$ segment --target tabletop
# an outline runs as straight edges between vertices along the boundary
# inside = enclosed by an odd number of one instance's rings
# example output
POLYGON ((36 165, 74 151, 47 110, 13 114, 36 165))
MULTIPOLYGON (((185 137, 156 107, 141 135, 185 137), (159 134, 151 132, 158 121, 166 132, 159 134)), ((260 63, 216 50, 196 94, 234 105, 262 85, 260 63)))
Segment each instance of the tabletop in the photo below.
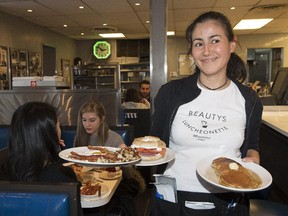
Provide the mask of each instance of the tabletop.
POLYGON ((262 122, 266 125, 277 131, 287 137, 288 137, 288 123, 287 125, 288 119, 288 106, 264 106, 264 108, 262 116, 262 122))
MULTIPOLYGON (((113 178, 106 178, 103 174, 104 171, 100 169, 91 167, 83 167, 82 179, 81 182, 85 182, 89 180, 90 180, 95 183, 96 182, 101 185, 102 190, 101 191, 101 196, 82 196, 81 194, 81 204, 82 208, 93 208, 102 206, 108 203, 111 199, 119 184, 122 179, 122 171, 119 167, 117 173, 117 175, 113 178)), ((69 162, 63 165, 68 166, 74 164, 69 162)))

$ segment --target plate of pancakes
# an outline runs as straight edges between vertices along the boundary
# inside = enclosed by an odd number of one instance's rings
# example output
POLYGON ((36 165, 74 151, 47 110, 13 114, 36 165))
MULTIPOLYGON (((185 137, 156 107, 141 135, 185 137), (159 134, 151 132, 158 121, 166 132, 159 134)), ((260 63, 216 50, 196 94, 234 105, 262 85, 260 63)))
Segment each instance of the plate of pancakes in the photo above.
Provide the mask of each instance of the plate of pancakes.
POLYGON ((266 188, 271 185, 272 181, 272 177, 270 173, 266 169, 259 165, 255 163, 251 162, 244 162, 239 158, 235 158, 227 156, 212 156, 202 160, 197 163, 196 168, 198 174, 206 181, 213 185, 230 191, 241 192, 250 192, 255 191, 262 190, 266 188))

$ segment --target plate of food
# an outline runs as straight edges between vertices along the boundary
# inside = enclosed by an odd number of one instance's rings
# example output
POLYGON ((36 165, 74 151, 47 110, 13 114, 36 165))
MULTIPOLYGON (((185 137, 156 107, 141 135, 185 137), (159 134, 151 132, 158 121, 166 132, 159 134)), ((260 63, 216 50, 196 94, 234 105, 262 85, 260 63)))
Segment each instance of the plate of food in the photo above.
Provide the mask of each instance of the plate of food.
POLYGON ((130 147, 124 148, 119 148, 99 146, 85 146, 81 147, 78 147, 66 149, 59 153, 59 157, 65 160, 85 166, 111 167, 115 166, 119 166, 138 163, 141 159, 141 158, 136 150, 130 147))
POLYGON ((93 167, 89 166, 83 166, 79 164, 71 163, 73 162, 69 162, 62 165, 66 166, 70 166, 73 170, 75 173, 82 173, 87 172, 93 169, 93 167))
POLYGON ((169 162, 175 158, 175 152, 171 149, 167 148, 165 143, 159 138, 154 136, 143 136, 145 137, 141 137, 135 138, 131 146, 133 148, 138 152, 141 159, 140 163, 137 163, 136 166, 152 166, 164 164, 169 162))
POLYGON ((106 180, 113 180, 118 178, 121 177, 122 173, 122 169, 121 171, 120 167, 109 167, 107 168, 103 168, 101 172, 99 174, 99 178, 106 180))
POLYGON ((67 162, 69 163, 64 163, 63 166, 68 166, 72 168, 76 176, 78 181, 83 182, 84 180, 84 176, 85 178, 88 173, 90 176, 91 171, 92 173, 93 167, 91 166, 83 166, 79 164, 71 163, 73 162, 67 162))
POLYGON ((251 162, 244 162, 239 158, 233 158, 226 156, 212 156, 204 159, 198 162, 196 166, 197 173, 206 181, 213 185, 230 191, 241 192, 249 192, 261 190, 267 188, 272 182, 272 177, 270 173, 266 169, 259 165, 255 163, 251 162))
POLYGON ((104 184, 96 183, 92 183, 92 181, 88 181, 84 183, 83 182, 80 189, 81 199, 97 200, 98 199, 108 194, 109 190, 108 186, 104 184))

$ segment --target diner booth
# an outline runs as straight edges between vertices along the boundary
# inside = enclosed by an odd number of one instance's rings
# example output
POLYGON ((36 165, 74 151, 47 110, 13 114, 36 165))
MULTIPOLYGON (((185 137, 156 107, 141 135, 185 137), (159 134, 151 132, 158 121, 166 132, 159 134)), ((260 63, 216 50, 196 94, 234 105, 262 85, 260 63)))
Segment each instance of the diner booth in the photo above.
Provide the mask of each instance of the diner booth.
POLYGON ((77 125, 77 118, 79 109, 81 105, 88 101, 93 99, 102 101, 106 109, 107 115, 107 120, 109 125, 114 126, 119 126, 121 122, 119 117, 120 113, 120 107, 121 95, 120 90, 116 89, 93 89, 69 90, 67 89, 59 90, 35 88, 29 89, 14 90, 1 91, 0 98, 0 125, 9 125, 13 114, 17 107, 27 102, 32 101, 41 101, 46 102, 56 107, 59 113, 59 119, 62 126, 73 126, 77 125))
MULTIPOLYGON (((120 105, 121 97, 120 90, 114 89, 98 89, 66 90, 68 89, 59 90, 35 88, 31 89, 11 90, 1 91, 0 98, 0 162, 4 161, 7 157, 5 149, 8 141, 9 127, 13 113, 19 106, 27 102, 34 101, 38 101, 47 102, 57 108, 62 129, 62 138, 66 145, 64 149, 73 147, 74 137, 76 133, 78 112, 82 104, 90 100, 98 100, 102 101, 106 109, 107 120, 110 128, 120 134, 127 145, 130 145, 134 138, 133 126, 125 126, 121 125, 121 118, 120 105)), ((22 215, 21 212, 29 212, 29 215, 37 215, 39 208, 43 207, 43 211, 51 213, 54 215, 78 215, 78 211, 80 207, 80 200, 76 198, 77 190, 76 184, 58 184, 46 185, 35 183, 31 184, 27 184, 7 182, 1 182, 0 187, 0 210, 7 215, 22 215), (52 203, 57 203, 58 208, 51 209, 52 203), (11 206, 9 203, 15 203, 11 206)), ((121 179, 122 178, 109 182, 108 186, 113 192, 111 196, 105 196, 98 205, 104 205, 109 202, 121 179)))
POLYGON ((123 126, 121 122, 121 112, 120 107, 121 95, 120 90, 114 89, 101 89, 71 90, 66 90, 40 89, 36 88, 34 89, 28 89, 16 90, 2 91, 0 95, 0 123, 1 127, 0 144, 0 148, 6 147, 8 128, 13 114, 17 107, 29 101, 41 101, 49 103, 56 107, 59 114, 59 118, 62 128, 62 135, 65 137, 64 142, 66 141, 67 147, 72 147, 74 138, 76 131, 78 112, 82 104, 83 104, 90 100, 97 100, 102 101, 106 110, 107 119, 109 127, 120 134, 129 146, 134 138, 133 127, 123 126))

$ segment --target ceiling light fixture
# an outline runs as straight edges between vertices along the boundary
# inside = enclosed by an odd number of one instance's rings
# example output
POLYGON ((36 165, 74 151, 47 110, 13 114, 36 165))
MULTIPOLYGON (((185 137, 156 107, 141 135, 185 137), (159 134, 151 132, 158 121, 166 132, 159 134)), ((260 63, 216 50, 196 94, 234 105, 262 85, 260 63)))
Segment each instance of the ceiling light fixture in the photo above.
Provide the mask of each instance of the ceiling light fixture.
POLYGON ((84 9, 84 6, 81 5, 80 7, 79 5, 79 9, 84 9))
POLYGON ((237 8, 236 7, 232 7, 229 9, 233 10, 237 8))
POLYGON ((31 9, 27 9, 28 14, 29 13, 32 13, 34 11, 31 9))
POLYGON ((234 30, 241 30, 254 29, 258 29, 264 26, 273 20, 272 18, 268 18, 266 19, 244 19, 239 22, 234 28, 234 30))
POLYGON ((144 22, 148 24, 151 22, 148 20, 146 21, 144 22))
POLYGON ((125 37, 124 34, 120 33, 101 33, 98 35, 104 38, 124 38, 125 37))
POLYGON ((82 32, 80 35, 82 36, 86 34, 82 32))
POLYGON ((63 26, 64 28, 68 27, 67 24, 64 24, 63 26))
POLYGON ((167 36, 171 36, 175 35, 175 31, 167 31, 166 34, 167 36))
POLYGON ((141 4, 137 2, 136 4, 135 2, 135 6, 140 6, 141 4))

